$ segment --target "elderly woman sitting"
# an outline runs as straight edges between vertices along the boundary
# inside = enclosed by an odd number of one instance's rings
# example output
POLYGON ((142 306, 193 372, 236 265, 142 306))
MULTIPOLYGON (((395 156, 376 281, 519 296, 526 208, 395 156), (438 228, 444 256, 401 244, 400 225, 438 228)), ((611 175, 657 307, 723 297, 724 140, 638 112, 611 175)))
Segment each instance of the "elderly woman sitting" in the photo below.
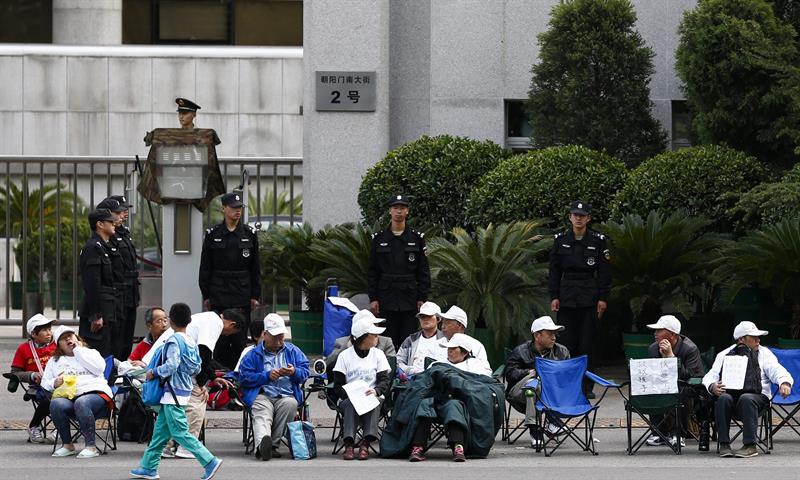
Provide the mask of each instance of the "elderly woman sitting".
POLYGON ((53 453, 53 457, 65 457, 77 454, 78 458, 92 458, 101 455, 95 445, 95 421, 100 416, 107 415, 113 403, 111 397, 112 393, 104 374, 106 363, 98 351, 87 347, 85 343, 69 326, 59 326, 52 337, 58 342, 53 356, 47 364, 41 382, 42 388, 54 394, 50 404, 50 414, 63 446, 53 453), (76 418, 80 426, 81 433, 84 438, 85 448, 78 454, 73 443, 69 419, 76 418), (74 390, 62 397, 55 393, 57 389, 74 381, 74 390))

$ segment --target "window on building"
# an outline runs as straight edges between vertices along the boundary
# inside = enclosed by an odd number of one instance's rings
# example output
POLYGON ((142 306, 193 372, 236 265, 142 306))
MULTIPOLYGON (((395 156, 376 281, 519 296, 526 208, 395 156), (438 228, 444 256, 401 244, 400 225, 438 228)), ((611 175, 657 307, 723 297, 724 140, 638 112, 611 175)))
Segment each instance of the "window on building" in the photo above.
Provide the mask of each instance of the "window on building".
POLYGON ((52 0, 1 0, 0 5, 0 43, 52 43, 52 0))
POLYGON ((281 46, 301 46, 303 34, 303 0, 123 0, 123 44, 199 44, 281 46))
POLYGON ((672 142, 671 143, 672 150, 677 150, 683 148, 691 147, 691 117, 687 102, 684 100, 673 100, 671 104, 672 142))
POLYGON ((527 114, 525 110, 525 100, 505 100, 506 148, 516 152, 530 150, 532 147, 530 140, 530 136, 532 132, 532 128, 528 120, 527 114))

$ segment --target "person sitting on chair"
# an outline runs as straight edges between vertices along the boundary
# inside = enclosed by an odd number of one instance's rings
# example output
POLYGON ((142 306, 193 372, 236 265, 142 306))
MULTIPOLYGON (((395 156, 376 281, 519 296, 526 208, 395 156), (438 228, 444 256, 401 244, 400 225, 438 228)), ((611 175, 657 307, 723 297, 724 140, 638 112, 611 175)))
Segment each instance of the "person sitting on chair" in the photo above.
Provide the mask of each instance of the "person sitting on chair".
MULTIPOLYGON (((325 358, 326 370, 328 378, 333 378, 333 369, 340 354, 345 350, 352 347, 352 340, 350 336, 345 336, 336 339, 331 354, 325 358)), ((387 358, 396 357, 396 350, 393 342, 390 337, 382 335, 378 335, 378 342, 376 348, 382 351, 387 358)), ((355 314, 352 320, 355 321, 355 314)))
POLYGON ((714 410, 720 457, 735 457, 746 458, 758 455, 758 450, 756 445, 758 420, 760 413, 769 406, 772 383, 779 385, 779 394, 785 398, 790 394, 793 381, 792 377, 769 349, 760 345, 760 337, 768 334, 767 330, 759 330, 753 322, 743 321, 734 328, 733 337, 736 343, 718 354, 710 370, 703 378, 702 383, 711 394, 717 397, 714 410), (744 355, 748 358, 743 388, 735 391, 728 389, 721 380, 724 361, 730 355, 744 355), (742 421, 743 439, 743 447, 733 452, 730 443, 730 423, 735 411, 735 417, 742 421))
POLYGON ((65 457, 75 455, 79 458, 89 458, 98 457, 100 453, 95 445, 95 424, 97 418, 108 414, 113 405, 111 390, 104 375, 106 362, 98 351, 87 347, 85 342, 68 326, 59 326, 55 331, 53 336, 57 344, 54 354, 48 363, 41 381, 41 386, 53 395, 50 405, 50 415, 63 445, 53 453, 52 457, 65 457), (80 453, 76 452, 70 427, 70 418, 75 418, 79 424, 85 447, 80 453), (61 398, 55 391, 64 386, 65 394, 61 398), (66 389, 74 381, 74 389, 70 392, 66 389))
POLYGON ((248 353, 261 343, 264 339, 265 330, 264 327, 264 321, 261 319, 258 319, 251 321, 248 327, 248 332, 250 336, 250 344, 245 347, 233 371, 235 374, 235 378, 238 378, 238 374, 242 361, 248 353))
POLYGON ((420 330, 408 336, 401 345, 397 355, 398 373, 402 372, 408 375, 413 375, 425 369, 425 361, 427 357, 439 361, 446 360, 446 352, 439 347, 439 341, 444 337, 444 333, 438 329, 438 316, 441 312, 440 306, 430 301, 425 303, 420 307, 420 312, 416 315, 420 326, 420 330))
POLYGON ((146 364, 142 361, 143 357, 147 354, 157 340, 169 327, 169 320, 164 310, 159 307, 152 307, 145 310, 145 322, 148 333, 136 346, 129 356, 128 360, 132 366, 140 368, 146 367, 146 364))
POLYGON ((365 393, 379 398, 388 391, 390 384, 390 366, 384 352, 377 348, 379 334, 384 332, 386 328, 375 326, 384 319, 376 319, 369 310, 361 310, 354 315, 351 330, 351 338, 352 346, 342 352, 338 357, 333 370, 335 395, 340 399, 338 405, 342 415, 342 435, 344 446, 343 459, 352 461, 355 457, 354 447, 357 427, 359 422, 364 430, 358 453, 358 460, 367 460, 369 456, 370 444, 378 439, 378 422, 380 414, 380 405, 362 415, 358 414, 344 390, 344 385, 357 381, 363 381, 366 387, 365 393))
POLYGON ((40 314, 36 314, 27 321, 26 330, 29 336, 29 340, 19 345, 12 360, 11 371, 16 381, 28 384, 26 398, 36 398, 36 408, 28 426, 29 442, 34 443, 47 443, 47 439, 42 425, 49 412, 50 400, 46 391, 42 389, 40 385, 45 367, 56 349, 56 344, 53 340, 52 329, 53 321, 40 314))
MULTIPOLYGON (((540 357, 553 360, 565 360, 570 358, 570 353, 565 346, 556 342, 556 332, 564 330, 564 326, 555 324, 550 316, 542 316, 533 321, 531 327, 532 340, 526 342, 514 348, 506 361, 505 374, 507 388, 506 397, 510 405, 519 412, 526 414, 524 424, 528 426, 532 445, 542 441, 542 436, 536 427, 535 397, 526 395, 525 385, 537 375, 534 367, 536 357, 540 357)), ((548 433, 553 434, 558 433, 559 429, 557 422, 548 422, 548 433)))
MULTIPOLYGON (((458 306, 453 305, 444 313, 438 315, 441 320, 441 329, 445 337, 449 340, 455 333, 465 334, 468 323, 468 318, 466 312, 458 306)), ((474 357, 484 360, 488 363, 488 357, 485 348, 481 342, 473 337, 467 336, 472 344, 471 352, 474 357)))
MULTIPOLYGON (((654 331, 654 342, 649 346, 648 353, 650 358, 678 358, 678 379, 685 382, 694 377, 702 377, 705 372, 699 349, 689 338, 681 334, 681 323, 677 318, 671 315, 664 315, 654 324, 646 325, 654 331)), ((688 414, 700 405, 695 390, 690 387, 683 387, 680 392, 681 404, 681 430, 686 431, 688 423, 688 414)), ((645 441, 648 446, 658 446, 664 443, 661 436, 653 434, 645 441)), ((650 415, 651 423, 657 426, 662 424, 664 417, 660 415, 650 415)), ((703 410, 697 409, 698 418, 701 422, 705 422, 701 428, 709 428, 703 410)), ((685 439, 680 437, 681 447, 685 447, 685 439)), ((678 439, 672 438, 673 445, 678 439)))
POLYGON ((243 402, 251 408, 253 420, 252 425, 254 438, 257 443, 255 457, 264 461, 281 457, 278 448, 288 422, 294 418, 298 407, 304 401, 302 387, 309 375, 309 362, 305 354, 293 344, 284 342, 284 337, 287 331, 283 317, 275 313, 269 313, 264 320, 263 340, 243 358, 239 370, 240 385, 243 402))

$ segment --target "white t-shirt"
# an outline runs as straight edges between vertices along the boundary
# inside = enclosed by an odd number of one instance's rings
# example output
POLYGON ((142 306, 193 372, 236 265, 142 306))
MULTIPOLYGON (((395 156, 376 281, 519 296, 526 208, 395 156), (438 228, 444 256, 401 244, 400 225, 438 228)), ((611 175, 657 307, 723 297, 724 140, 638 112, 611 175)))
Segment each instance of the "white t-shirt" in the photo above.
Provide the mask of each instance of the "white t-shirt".
POLYGON ((368 384, 369 388, 375 388, 377 373, 390 370, 390 366, 384 352, 376 348, 371 348, 366 357, 362 358, 357 355, 354 348, 350 347, 342 352, 338 357, 333 371, 343 373, 346 377, 346 384, 356 380, 362 380, 368 384))
POLYGON ((425 359, 428 357, 432 358, 437 361, 447 360, 447 350, 439 345, 442 339, 436 337, 438 336, 434 335, 428 339, 423 336, 419 337, 417 348, 411 361, 411 367, 408 373, 414 374, 423 371, 425 367, 425 359))
POLYGON ((54 382, 61 375, 77 375, 76 392, 79 395, 89 392, 102 392, 110 396, 112 392, 104 376, 105 360, 98 351, 87 347, 77 346, 73 351, 73 356, 62 356, 56 359, 51 359, 46 365, 41 382, 43 388, 51 392, 55 389, 54 382))

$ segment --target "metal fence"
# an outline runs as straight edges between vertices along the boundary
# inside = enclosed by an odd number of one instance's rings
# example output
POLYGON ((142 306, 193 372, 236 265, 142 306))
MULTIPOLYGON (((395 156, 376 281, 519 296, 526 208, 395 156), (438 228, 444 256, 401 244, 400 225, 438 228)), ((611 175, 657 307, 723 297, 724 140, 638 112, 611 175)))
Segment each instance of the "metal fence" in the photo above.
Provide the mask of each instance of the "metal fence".
MULTIPOLYGON (((100 201, 110 195, 126 195, 132 206, 128 223, 138 250, 140 276, 160 276, 160 259, 161 206, 149 203, 135 191, 138 178, 135 158, 108 156, 0 156, 0 324, 20 325, 26 300, 37 302, 49 317, 70 323, 76 319, 82 295, 78 269, 80 249, 91 234, 86 215, 100 201)), ((291 224, 302 222, 302 157, 219 157, 221 168, 228 191, 245 181, 247 214, 252 225, 291 224)), ((204 227, 218 223, 222 218, 218 197, 205 212, 204 227)))

